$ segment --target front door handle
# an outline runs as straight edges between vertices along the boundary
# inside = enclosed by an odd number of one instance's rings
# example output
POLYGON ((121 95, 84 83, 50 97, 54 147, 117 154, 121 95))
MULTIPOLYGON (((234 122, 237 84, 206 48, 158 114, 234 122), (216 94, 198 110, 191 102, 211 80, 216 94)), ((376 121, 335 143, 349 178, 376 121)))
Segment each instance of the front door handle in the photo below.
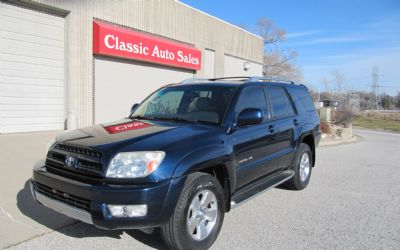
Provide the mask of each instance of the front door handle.
POLYGON ((274 132, 274 125, 269 125, 268 128, 269 132, 272 133, 274 132))
POLYGON ((299 123, 297 119, 294 119, 293 122, 296 127, 299 123))

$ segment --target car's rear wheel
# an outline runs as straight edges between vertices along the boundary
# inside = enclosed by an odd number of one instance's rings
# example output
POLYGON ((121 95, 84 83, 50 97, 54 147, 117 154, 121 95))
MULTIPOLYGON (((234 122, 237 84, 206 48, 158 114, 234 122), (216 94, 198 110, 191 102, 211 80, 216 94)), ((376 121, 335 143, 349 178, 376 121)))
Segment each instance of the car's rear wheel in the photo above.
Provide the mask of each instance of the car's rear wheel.
POLYGON ((301 190, 307 187, 310 180, 312 169, 312 153, 310 148, 307 144, 301 143, 297 150, 295 158, 293 162, 292 170, 295 172, 293 178, 284 183, 284 187, 293 190, 301 190))
POLYGON ((169 220, 165 225, 161 227, 161 234, 168 247, 172 249, 206 249, 210 247, 216 239, 222 226, 224 215, 224 194, 222 186, 214 176, 203 173, 195 173, 188 176, 174 212, 169 220))

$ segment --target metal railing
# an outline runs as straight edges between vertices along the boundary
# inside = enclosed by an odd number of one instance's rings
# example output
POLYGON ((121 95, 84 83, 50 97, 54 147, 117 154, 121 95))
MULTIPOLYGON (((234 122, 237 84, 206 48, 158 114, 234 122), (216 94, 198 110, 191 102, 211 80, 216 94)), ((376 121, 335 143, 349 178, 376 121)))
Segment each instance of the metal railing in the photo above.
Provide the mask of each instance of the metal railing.
POLYGON ((282 83, 295 84, 293 81, 281 78, 271 77, 261 77, 255 76, 251 77, 245 76, 238 76, 234 77, 229 77, 209 78, 192 78, 186 79, 180 82, 180 84, 184 84, 201 83, 207 82, 226 81, 230 80, 233 81, 238 81, 243 83, 258 82, 277 82, 282 83))
POLYGON ((278 82, 283 83, 296 84, 293 81, 282 78, 272 77, 250 77, 248 81, 246 82, 278 82))

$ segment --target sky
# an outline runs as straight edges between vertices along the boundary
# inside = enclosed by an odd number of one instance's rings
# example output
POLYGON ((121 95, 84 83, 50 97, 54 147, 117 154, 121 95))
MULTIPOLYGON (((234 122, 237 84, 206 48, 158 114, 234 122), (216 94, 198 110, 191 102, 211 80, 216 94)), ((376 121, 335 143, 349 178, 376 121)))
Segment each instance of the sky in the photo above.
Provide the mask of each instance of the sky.
POLYGON ((276 1, 264 0, 183 0, 182 2, 233 24, 246 27, 248 30, 256 32, 256 24, 259 17, 263 17, 274 20, 276 26, 285 30, 287 39, 280 45, 281 49, 288 49, 296 51, 299 55, 295 62, 302 70, 304 82, 313 88, 324 91, 323 79, 332 79, 332 72, 337 71, 344 75, 347 89, 370 91, 372 80, 372 69, 375 64, 379 70, 379 84, 385 86, 379 90, 395 96, 400 90, 400 0, 319 0, 280 0, 276 1))

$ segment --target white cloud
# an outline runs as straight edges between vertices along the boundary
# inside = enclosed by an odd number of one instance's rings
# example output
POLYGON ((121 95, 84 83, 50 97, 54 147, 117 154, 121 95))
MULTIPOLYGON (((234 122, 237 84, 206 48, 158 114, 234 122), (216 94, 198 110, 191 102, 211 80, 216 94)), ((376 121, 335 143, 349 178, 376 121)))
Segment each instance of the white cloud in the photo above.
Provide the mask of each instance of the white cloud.
POLYGON ((370 38, 365 36, 337 36, 335 37, 331 37, 319 38, 302 42, 295 43, 291 43, 290 46, 295 46, 314 45, 322 44, 337 43, 346 43, 355 42, 366 41, 370 40, 370 38))
POLYGON ((322 32, 318 30, 313 30, 311 31, 298 32, 290 33, 286 34, 286 37, 289 38, 294 38, 308 36, 320 33, 322 32))

